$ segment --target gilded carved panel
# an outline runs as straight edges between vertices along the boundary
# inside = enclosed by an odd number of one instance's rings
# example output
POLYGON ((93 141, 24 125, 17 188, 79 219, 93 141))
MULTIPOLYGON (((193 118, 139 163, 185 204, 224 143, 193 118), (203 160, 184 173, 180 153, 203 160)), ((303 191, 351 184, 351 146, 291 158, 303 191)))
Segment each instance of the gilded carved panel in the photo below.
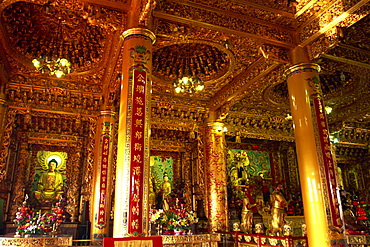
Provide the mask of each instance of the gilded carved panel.
POLYGON ((39 151, 62 152, 67 153, 67 160, 65 168, 66 187, 68 192, 66 200, 68 212, 71 216, 71 220, 75 221, 81 212, 80 205, 80 190, 83 194, 83 201, 89 201, 91 193, 90 187, 93 161, 94 139, 96 128, 96 118, 92 117, 53 114, 35 110, 29 110, 14 109, 10 108, 7 120, 7 125, 13 127, 5 134, 2 150, 13 157, 15 153, 11 145, 17 145, 20 147, 16 158, 10 159, 8 165, 4 159, 4 175, 9 176, 14 171, 12 183, 13 185, 11 199, 13 203, 4 206, 9 207, 8 216, 10 219, 15 216, 17 208, 24 199, 25 194, 30 195, 31 201, 35 199, 33 191, 37 190, 35 183, 36 167, 38 163, 37 154, 39 151), (9 173, 5 175, 5 169, 9 173), (89 147, 86 149, 82 148, 85 146, 89 147), (11 139, 15 144, 11 144, 11 139), (83 144, 88 142, 88 146, 83 144), (17 163, 13 162, 17 158, 17 163), (90 133, 86 137, 86 133, 90 133))

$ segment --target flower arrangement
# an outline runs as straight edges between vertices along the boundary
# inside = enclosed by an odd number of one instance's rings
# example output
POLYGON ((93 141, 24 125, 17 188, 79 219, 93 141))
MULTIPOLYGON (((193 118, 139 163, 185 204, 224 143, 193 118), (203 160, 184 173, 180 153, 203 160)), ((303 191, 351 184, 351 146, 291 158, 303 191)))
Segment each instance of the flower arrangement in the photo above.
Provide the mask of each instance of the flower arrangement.
POLYGON ((150 223, 157 224, 162 224, 164 223, 163 220, 164 213, 163 209, 150 209, 150 223))
POLYGON ((173 210, 167 210, 165 216, 167 217, 166 224, 168 229, 177 230, 187 229, 190 225, 187 218, 186 219, 185 209, 177 209, 173 210))
POLYGON ((51 212, 46 213, 36 212, 30 209, 27 205, 27 200, 28 198, 27 195, 21 207, 19 207, 14 220, 12 221, 17 225, 16 232, 16 236, 32 235, 33 234, 41 235, 56 231, 62 221, 64 220, 65 216, 63 213, 65 212, 64 208, 60 206, 58 202, 56 207, 52 208, 51 212))
POLYGON ((190 211, 192 212, 188 212, 183 208, 175 208, 177 209, 172 209, 164 211, 163 209, 151 209, 150 212, 150 223, 158 224, 163 225, 168 229, 173 230, 180 230, 189 229, 191 225, 198 222, 198 220, 196 212, 190 211))

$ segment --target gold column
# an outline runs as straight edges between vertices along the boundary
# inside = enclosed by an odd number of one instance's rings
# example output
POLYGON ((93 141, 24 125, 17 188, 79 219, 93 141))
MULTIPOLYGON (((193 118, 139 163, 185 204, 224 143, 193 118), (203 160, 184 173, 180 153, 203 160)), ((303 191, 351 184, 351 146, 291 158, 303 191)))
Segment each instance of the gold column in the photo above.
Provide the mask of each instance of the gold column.
POLYGON ((152 45, 155 41, 155 36, 150 30, 143 28, 133 28, 124 32, 121 37, 124 39, 123 64, 120 104, 118 139, 118 148, 116 176, 113 237, 119 237, 137 235, 145 235, 148 230, 148 217, 149 209, 148 198, 149 192, 148 188, 149 182, 149 170, 150 166, 149 153, 150 108, 151 82, 152 60, 152 45))
POLYGON ((116 113, 112 111, 101 111, 101 115, 99 117, 97 125, 96 146, 93 182, 92 208, 90 217, 91 221, 91 239, 103 239, 104 237, 108 237, 109 229, 109 224, 111 207, 113 182, 112 178, 113 170, 113 142, 115 134, 114 128, 116 119, 116 113))
MULTIPOLYGON (((308 241, 310 247, 339 246, 339 243, 345 241, 342 234, 340 234, 342 225, 339 212, 339 205, 337 195, 337 184, 331 173, 335 171, 335 166, 330 149, 330 145, 327 124, 320 87, 319 76, 319 65, 310 63, 299 63, 289 68, 286 72, 291 109, 293 119, 299 171, 301 184, 308 241), (332 245, 335 241, 338 245, 332 245)), ((295 58, 304 57, 305 55, 303 50, 296 51, 295 58)))
POLYGON ((205 143, 206 177, 207 199, 207 211, 209 222, 209 227, 211 231, 215 231, 219 230, 224 231, 228 231, 228 218, 227 195, 227 184, 226 161, 226 154, 225 150, 226 144, 224 136, 224 130, 223 123, 219 122, 210 122, 205 131, 205 143))

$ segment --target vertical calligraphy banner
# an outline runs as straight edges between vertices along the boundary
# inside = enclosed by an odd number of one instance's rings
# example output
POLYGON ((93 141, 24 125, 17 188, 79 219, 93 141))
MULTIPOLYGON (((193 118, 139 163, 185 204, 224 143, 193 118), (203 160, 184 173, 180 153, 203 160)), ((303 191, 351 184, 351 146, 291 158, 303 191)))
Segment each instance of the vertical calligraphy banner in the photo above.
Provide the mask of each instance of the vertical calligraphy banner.
POLYGON ((146 90, 147 72, 141 69, 133 69, 133 79, 132 124, 131 139, 132 141, 131 150, 130 189, 129 187, 130 192, 129 213, 129 219, 131 219, 131 224, 129 224, 129 232, 136 232, 140 233, 143 231, 142 226, 142 220, 143 206, 142 202, 143 194, 143 177, 145 153, 144 153, 145 121, 145 115, 146 103, 145 96, 146 90))
POLYGON ((318 130, 319 139, 321 147, 323 162, 323 166, 325 173, 327 187, 328 191, 329 205, 331 218, 333 226, 341 228, 342 226, 342 221, 340 217, 340 213, 339 208, 340 208, 338 196, 337 191, 336 166, 333 158, 331 150, 331 146, 329 134, 323 101, 321 97, 314 97, 313 101, 317 124, 318 130))
POLYGON ((99 208, 98 218, 97 223, 99 225, 95 226, 100 229, 105 228, 106 226, 107 219, 106 218, 106 206, 107 202, 106 198, 107 190, 106 192, 107 184, 108 164, 109 158, 108 160, 109 155, 110 137, 108 136, 103 136, 102 139, 102 151, 101 155, 100 184, 99 208))

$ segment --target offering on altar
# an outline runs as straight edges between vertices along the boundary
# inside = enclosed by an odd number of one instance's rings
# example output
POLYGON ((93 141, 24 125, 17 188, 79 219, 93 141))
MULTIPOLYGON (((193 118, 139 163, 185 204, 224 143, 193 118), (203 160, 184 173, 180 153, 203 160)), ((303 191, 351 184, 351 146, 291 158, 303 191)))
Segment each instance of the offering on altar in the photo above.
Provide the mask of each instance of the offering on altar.
POLYGON ((57 232, 61 222, 63 222, 65 218, 65 210, 62 206, 60 202, 58 202, 56 207, 52 208, 50 212, 42 213, 41 210, 37 212, 33 211, 28 205, 27 201, 29 196, 27 194, 22 204, 22 206, 18 208, 18 212, 16 213, 16 217, 13 221, 17 227, 15 237, 22 237, 30 235, 42 235, 50 233, 52 234, 57 232))
POLYGON ((157 228, 163 228, 167 230, 189 230, 192 224, 198 223, 198 218, 196 212, 190 211, 191 212, 186 211, 182 204, 179 208, 169 209, 170 210, 156 209, 151 209, 149 217, 150 223, 161 226, 157 228))

